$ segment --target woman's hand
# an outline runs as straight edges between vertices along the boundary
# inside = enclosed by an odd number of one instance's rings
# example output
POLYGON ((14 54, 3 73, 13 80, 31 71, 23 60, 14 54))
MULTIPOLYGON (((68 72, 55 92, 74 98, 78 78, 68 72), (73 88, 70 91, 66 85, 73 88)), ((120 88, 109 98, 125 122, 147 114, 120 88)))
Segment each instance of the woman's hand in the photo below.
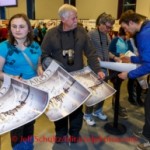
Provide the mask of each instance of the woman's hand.
POLYGON ((37 72, 38 76, 42 76, 44 71, 43 72, 42 65, 38 65, 37 72))

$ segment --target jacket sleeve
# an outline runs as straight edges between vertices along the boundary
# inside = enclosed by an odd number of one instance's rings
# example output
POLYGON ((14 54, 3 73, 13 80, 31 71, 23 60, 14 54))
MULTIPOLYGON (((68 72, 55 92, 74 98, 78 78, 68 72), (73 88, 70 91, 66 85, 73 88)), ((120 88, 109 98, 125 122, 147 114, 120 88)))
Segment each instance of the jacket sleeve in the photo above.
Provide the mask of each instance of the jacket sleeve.
POLYGON ((134 70, 130 71, 128 75, 129 75, 129 78, 136 78, 150 73, 150 43, 149 41, 150 37, 149 32, 150 34, 150 28, 148 33, 147 29, 144 33, 143 35, 143 33, 141 34, 140 35, 137 39, 137 47, 139 51, 139 57, 132 57, 132 62, 134 59, 134 62, 140 62, 141 66, 134 70))
POLYGON ((49 30, 44 37, 44 38, 41 45, 42 53, 41 60, 43 61, 44 58, 52 56, 51 55, 51 46, 50 42, 51 36, 51 31, 49 30))
POLYGON ((133 63, 137 63, 137 64, 141 63, 140 58, 139 56, 131 56, 131 62, 133 63))
POLYGON ((96 73, 99 73, 97 72, 101 71, 100 63, 99 63, 98 59, 98 55, 96 54, 96 50, 93 45, 92 42, 87 34, 86 33, 86 38, 85 47, 84 45, 85 48, 84 50, 85 54, 86 58, 87 56, 87 60, 88 64, 92 70, 96 73))

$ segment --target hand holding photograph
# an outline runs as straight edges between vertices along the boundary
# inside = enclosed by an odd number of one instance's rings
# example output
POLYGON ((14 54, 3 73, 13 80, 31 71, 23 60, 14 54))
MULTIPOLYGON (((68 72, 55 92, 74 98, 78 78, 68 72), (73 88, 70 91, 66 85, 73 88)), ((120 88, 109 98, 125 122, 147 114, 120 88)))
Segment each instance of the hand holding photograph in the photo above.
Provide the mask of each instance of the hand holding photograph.
POLYGON ((103 81, 100 81, 97 77, 95 73, 87 66, 88 67, 84 67, 82 70, 73 72, 71 73, 74 78, 84 86, 90 90, 91 92, 91 97, 84 103, 88 106, 92 106, 100 102, 101 101, 102 101, 113 95, 116 91, 115 89, 110 86, 110 85, 103 81))
POLYGON ((52 61, 49 66, 45 71, 42 77, 38 76, 39 77, 35 77, 27 81, 27 84, 30 85, 35 86, 40 89, 48 92, 49 94, 49 104, 45 113, 51 122, 52 121, 56 121, 63 118, 71 113, 81 106, 89 97, 91 94, 89 90, 83 86, 77 81, 66 71, 59 65, 54 61, 52 61))

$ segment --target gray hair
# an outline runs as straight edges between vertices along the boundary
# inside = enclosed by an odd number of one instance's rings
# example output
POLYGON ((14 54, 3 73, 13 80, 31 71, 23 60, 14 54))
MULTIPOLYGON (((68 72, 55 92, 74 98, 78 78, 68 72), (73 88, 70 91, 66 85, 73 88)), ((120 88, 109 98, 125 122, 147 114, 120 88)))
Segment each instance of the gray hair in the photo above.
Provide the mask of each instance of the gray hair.
POLYGON ((115 18, 113 18, 110 14, 106 14, 104 11, 104 13, 100 14, 97 19, 96 22, 96 26, 98 26, 98 25, 107 23, 107 22, 113 25, 115 22, 115 18))
POLYGON ((62 17, 67 18, 69 16, 70 12, 76 12, 77 14, 77 8, 72 5, 67 4, 63 4, 59 9, 58 12, 59 17, 62 18, 62 17))

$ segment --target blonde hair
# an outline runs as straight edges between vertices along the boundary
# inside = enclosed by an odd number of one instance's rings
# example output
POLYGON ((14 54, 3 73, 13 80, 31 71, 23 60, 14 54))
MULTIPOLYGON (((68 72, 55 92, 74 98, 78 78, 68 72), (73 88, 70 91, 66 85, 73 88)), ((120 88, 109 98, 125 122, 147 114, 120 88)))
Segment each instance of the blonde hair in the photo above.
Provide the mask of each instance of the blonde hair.
POLYGON ((63 17, 64 18, 68 18, 68 17, 70 14, 70 12, 74 12, 77 13, 77 8, 72 5, 68 4, 64 4, 59 8, 58 13, 59 17, 62 18, 63 17))

